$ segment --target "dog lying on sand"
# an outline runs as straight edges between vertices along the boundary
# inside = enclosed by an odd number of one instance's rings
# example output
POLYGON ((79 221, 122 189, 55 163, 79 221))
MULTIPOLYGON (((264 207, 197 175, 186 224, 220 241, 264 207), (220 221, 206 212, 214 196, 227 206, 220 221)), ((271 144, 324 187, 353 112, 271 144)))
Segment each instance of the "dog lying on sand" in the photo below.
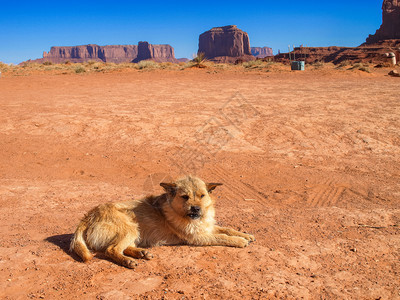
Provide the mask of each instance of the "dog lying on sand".
POLYGON ((191 176, 187 176, 172 183, 160 183, 166 192, 158 196, 149 196, 139 200, 132 200, 120 203, 110 203, 99 205, 87 213, 80 222, 71 241, 70 249, 77 254, 86 262, 92 259, 94 252, 103 253, 117 263, 128 268, 134 268, 137 264, 135 259, 151 259, 153 255, 146 248, 163 245, 176 245, 181 244, 201 246, 220 246, 245 247, 251 242, 255 240, 254 236, 236 231, 236 230, 215 225, 215 218, 214 201, 209 194, 222 183, 204 183, 201 179, 191 176))

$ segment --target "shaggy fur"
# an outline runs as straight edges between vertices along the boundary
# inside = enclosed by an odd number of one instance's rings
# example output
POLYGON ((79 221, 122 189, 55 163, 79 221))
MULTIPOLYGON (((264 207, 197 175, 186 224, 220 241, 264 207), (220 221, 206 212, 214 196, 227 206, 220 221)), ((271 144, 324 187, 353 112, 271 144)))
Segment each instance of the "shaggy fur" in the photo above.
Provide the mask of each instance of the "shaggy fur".
POLYGON ((251 235, 242 233, 232 229, 216 226, 214 217, 215 213, 213 200, 210 196, 211 191, 221 183, 205 183, 200 179, 189 175, 172 183, 160 183, 167 193, 157 196, 150 196, 139 200, 135 200, 119 203, 110 203, 99 205, 87 213, 78 225, 71 243, 70 249, 76 253, 87 263, 93 256, 93 252, 103 253, 120 265, 130 268, 136 266, 135 258, 151 259, 152 255, 145 248, 161 245, 173 245, 184 244, 200 246, 220 246, 245 247, 255 238, 251 235))

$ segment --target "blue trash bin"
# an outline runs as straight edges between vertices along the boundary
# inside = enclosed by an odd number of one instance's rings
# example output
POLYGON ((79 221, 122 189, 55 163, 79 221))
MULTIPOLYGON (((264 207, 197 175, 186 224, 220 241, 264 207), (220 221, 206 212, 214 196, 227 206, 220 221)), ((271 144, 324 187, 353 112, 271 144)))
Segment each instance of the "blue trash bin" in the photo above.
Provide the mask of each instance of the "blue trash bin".
POLYGON ((291 66, 291 70, 297 70, 304 71, 305 69, 305 62, 303 61, 292 61, 291 66))

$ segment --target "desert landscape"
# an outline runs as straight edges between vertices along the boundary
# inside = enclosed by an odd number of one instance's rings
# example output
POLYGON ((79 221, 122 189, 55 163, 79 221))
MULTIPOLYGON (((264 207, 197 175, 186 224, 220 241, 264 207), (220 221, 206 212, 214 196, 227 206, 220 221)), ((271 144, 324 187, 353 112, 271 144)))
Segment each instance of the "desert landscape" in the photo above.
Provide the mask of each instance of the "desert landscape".
POLYGON ((371 67, 370 73, 348 66, 341 70, 330 64, 311 66, 304 72, 293 72, 288 65, 264 63, 266 65, 225 66, 214 64, 202 69, 173 66, 168 68, 95 68, 96 64, 87 64, 85 72, 77 73, 70 66, 50 65, 30 69, 19 67, 4 73, 0 81, 1 100, 0 121, 1 146, 0 167, 1 234, 0 243, 0 299, 213 299, 217 298, 248 299, 311 299, 322 298, 393 299, 400 298, 399 278, 400 166, 399 78, 386 76, 388 69, 371 67), (159 183, 187 173, 195 174, 208 181, 217 181, 225 184, 215 191, 218 224, 254 234, 257 240, 246 248, 173 246, 153 248, 154 260, 140 262, 135 270, 126 269, 100 256, 86 264, 68 251, 70 239, 80 218, 91 208, 101 203, 135 199, 151 193, 162 193, 159 183))
POLYGON ((358 47, 296 47, 289 53, 280 53, 274 56, 271 47, 251 47, 249 35, 235 25, 214 27, 200 34, 197 56, 192 59, 175 58, 174 48, 168 44, 151 44, 145 41, 123 45, 103 45, 54 46, 40 58, 27 60, 17 65, 0 63, 0 299, 384 299, 400 299, 400 74, 400 1, 384 0, 382 7, 382 26, 358 47), (87 211, 102 203, 139 199, 147 195, 164 193, 159 182, 169 182, 187 174, 196 175, 205 181, 224 183, 214 191, 217 224, 254 235, 256 240, 245 248, 199 247, 184 245, 153 247, 153 260, 140 260, 134 269, 124 268, 101 254, 86 264, 68 248, 77 224, 87 211))

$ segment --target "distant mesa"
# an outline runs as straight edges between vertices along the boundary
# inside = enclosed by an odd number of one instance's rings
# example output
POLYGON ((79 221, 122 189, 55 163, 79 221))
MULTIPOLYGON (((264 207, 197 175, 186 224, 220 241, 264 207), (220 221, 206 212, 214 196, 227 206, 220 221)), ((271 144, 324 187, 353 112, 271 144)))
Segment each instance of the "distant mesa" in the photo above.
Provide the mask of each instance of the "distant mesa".
POLYGON ((35 60, 34 62, 43 62, 48 61, 54 63, 62 63, 66 61, 69 61, 73 63, 82 63, 90 60, 108 62, 119 63, 131 61, 138 56, 138 45, 113 45, 101 46, 93 44, 87 44, 89 45, 71 46, 53 46, 48 53, 44 52, 42 59, 35 60))
POLYGON ((179 58, 177 59, 179 63, 185 63, 190 61, 190 59, 186 58, 179 58))
POLYGON ((115 63, 136 62, 143 60, 152 60, 158 62, 170 62, 177 63, 178 61, 174 56, 174 50, 172 46, 168 45, 153 45, 146 42, 139 42, 139 45, 111 45, 101 46, 92 44, 77 46, 59 46, 51 47, 50 52, 43 52, 43 58, 34 60, 27 61, 41 63, 48 61, 54 63, 63 63, 67 61, 73 63, 83 63, 91 60, 96 61, 115 63))
POLYGON ((370 35, 366 40, 366 44, 370 44, 375 43, 386 40, 400 39, 400 0, 384 0, 382 7, 382 24, 379 28, 374 35, 370 35))
POLYGON ((273 56, 273 49, 268 47, 251 47, 251 54, 257 58, 262 58, 269 57, 273 56))
POLYGON ((238 61, 248 61, 256 59, 251 53, 249 38, 247 33, 237 28, 237 25, 228 25, 230 26, 215 27, 203 33, 199 37, 199 46, 198 53, 204 53, 207 59, 215 62, 226 63, 234 63, 238 61))

